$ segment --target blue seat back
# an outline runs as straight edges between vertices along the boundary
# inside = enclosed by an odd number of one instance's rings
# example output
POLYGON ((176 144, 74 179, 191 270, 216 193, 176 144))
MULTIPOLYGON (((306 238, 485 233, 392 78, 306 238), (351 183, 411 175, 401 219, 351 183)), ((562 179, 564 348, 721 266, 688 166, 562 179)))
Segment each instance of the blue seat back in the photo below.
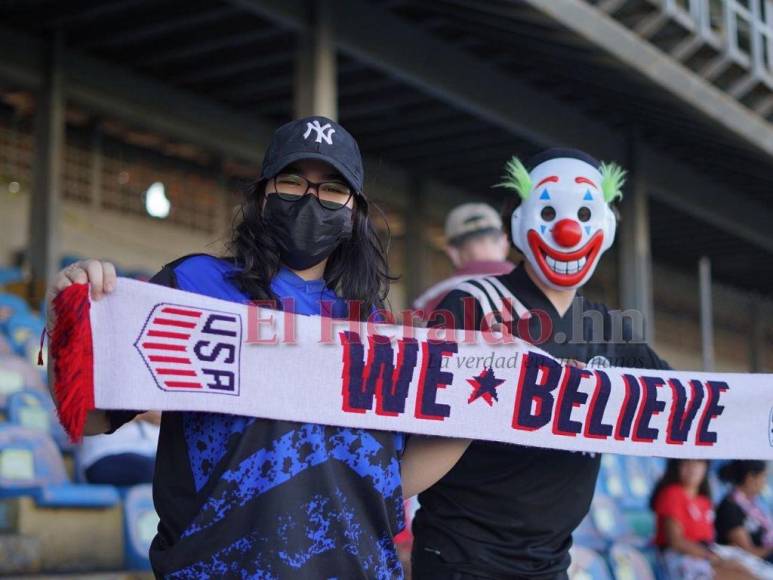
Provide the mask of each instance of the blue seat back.
POLYGON ((614 500, 614 499, 600 494, 596 494, 593 499, 590 511, 590 516, 595 527, 602 536, 611 542, 615 541, 620 538, 627 537, 632 535, 631 530, 620 508, 614 500))
POLYGON ((159 519, 154 509, 151 484, 145 484, 132 487, 128 489, 124 498, 125 546, 126 567, 131 570, 150 570, 148 555, 150 545, 156 533, 159 519))
POLYGON ((36 362, 39 346, 40 338, 44 328, 44 323, 40 317, 28 311, 16 313, 7 320, 6 325, 6 333, 16 353, 32 363, 36 362))
POLYGON ((602 556, 593 550, 580 546, 573 546, 570 552, 572 562, 569 569, 569 577, 573 580, 613 580, 613 577, 606 562, 602 556))
POLYGON ((610 548, 609 557, 609 561, 610 567, 614 576, 617 580, 656 580, 656 576, 649 560, 644 554, 636 548, 627 544, 617 543, 610 548))
POLYGON ((44 383, 42 373, 25 359, 14 354, 15 355, 0 355, 0 409, 7 410, 8 398, 14 393, 26 390, 33 390, 47 395, 47 389, 44 383))
POLYGON ((5 329, 7 321, 16 314, 19 313, 27 312, 29 309, 28 305, 24 299, 14 294, 4 292, 0 292, 0 328, 5 329))
POLYGON ((603 534, 597 529, 592 517, 589 512, 583 519, 578 527, 573 531, 572 535, 573 543, 597 551, 605 551, 609 542, 603 534))
POLYGON ((50 436, 43 432, 3 423, 0 427, 0 495, 14 495, 20 490, 29 490, 45 486, 67 484, 69 479, 59 450, 50 436))

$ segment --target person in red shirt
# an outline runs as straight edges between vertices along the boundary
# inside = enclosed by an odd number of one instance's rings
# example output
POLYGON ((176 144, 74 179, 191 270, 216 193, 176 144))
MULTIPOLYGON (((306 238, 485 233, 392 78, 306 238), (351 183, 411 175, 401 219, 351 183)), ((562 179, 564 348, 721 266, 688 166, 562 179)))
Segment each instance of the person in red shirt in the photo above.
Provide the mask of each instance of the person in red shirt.
POLYGON ((682 580, 745 578, 751 578, 736 562, 724 560, 711 550, 715 535, 714 524, 714 512, 707 475, 709 462, 702 460, 673 459, 668 461, 666 470, 656 486, 651 498, 651 507, 656 515, 656 544, 660 550, 670 578, 682 580))

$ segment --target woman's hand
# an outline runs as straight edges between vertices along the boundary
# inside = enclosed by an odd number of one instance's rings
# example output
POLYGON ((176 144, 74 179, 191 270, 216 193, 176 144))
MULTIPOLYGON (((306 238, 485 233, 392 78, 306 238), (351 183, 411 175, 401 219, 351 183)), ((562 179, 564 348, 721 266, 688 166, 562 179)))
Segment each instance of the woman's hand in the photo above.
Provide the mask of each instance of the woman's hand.
MULTIPOLYGON (((90 285, 92 299, 97 300, 116 289, 117 279, 116 270, 112 263, 92 259, 80 261, 70 265, 59 272, 47 290, 46 295, 47 312, 46 317, 46 328, 48 333, 52 332, 55 324, 55 313, 53 307, 53 300, 64 289, 74 284, 86 283, 90 285)), ((105 411, 93 410, 88 412, 84 431, 85 436, 103 433, 109 430, 110 424, 105 411)), ((53 387, 55 380, 54 374, 55 366, 50 359, 51 353, 49 348, 49 362, 48 366, 49 388, 54 403, 58 406, 53 387)))
POLYGON ((117 276, 113 263, 90 259, 73 263, 57 273, 52 284, 48 288, 46 294, 47 311, 46 316, 46 326, 49 332, 53 329, 55 321, 55 314, 52 307, 54 298, 63 290, 73 284, 82 284, 86 283, 90 285, 92 299, 97 300, 106 294, 111 292, 116 288, 117 276))

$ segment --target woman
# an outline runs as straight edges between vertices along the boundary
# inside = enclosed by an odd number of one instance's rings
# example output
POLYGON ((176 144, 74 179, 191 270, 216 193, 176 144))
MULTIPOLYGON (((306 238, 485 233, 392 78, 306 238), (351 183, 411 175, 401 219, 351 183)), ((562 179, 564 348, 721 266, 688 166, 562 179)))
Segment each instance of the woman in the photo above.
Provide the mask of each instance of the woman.
POLYGON ((722 558, 711 549, 714 538, 714 514, 707 475, 709 462, 702 460, 670 459, 664 474, 658 482, 652 495, 650 505, 656 515, 656 544, 661 552, 669 577, 680 580, 753 578, 745 568, 736 562, 722 558))
MULTIPOLYGON (((229 577, 290 578, 394 578, 403 576, 392 539, 403 526, 402 500, 433 483, 449 469, 468 445, 463 441, 411 438, 406 447, 402 434, 322 426, 210 413, 164 412, 162 420, 154 481, 154 501, 161 521, 149 555, 156 576, 174 578, 229 577)), ((290 122, 277 130, 264 157, 260 178, 249 191, 231 240, 228 260, 202 255, 187 256, 165 266, 151 281, 231 301, 275 300, 278 307, 301 314, 346 317, 350 301, 357 301, 363 318, 382 305, 389 280, 385 252, 368 216, 369 204, 362 192, 363 170, 358 144, 343 127, 321 116, 290 122)), ((89 283, 95 300, 116 287, 114 266, 92 260, 61 271, 48 298, 72 283, 89 283)), ((94 411, 88 418, 86 434, 113 432, 136 413, 94 411)))
POLYGON ((732 488, 722 501, 717 509, 716 526, 719 543, 735 546, 769 562, 773 561, 773 523, 767 513, 758 505, 757 501, 767 482, 766 463, 762 461, 746 460, 734 460, 724 465, 719 472, 720 479, 732 485, 732 488))

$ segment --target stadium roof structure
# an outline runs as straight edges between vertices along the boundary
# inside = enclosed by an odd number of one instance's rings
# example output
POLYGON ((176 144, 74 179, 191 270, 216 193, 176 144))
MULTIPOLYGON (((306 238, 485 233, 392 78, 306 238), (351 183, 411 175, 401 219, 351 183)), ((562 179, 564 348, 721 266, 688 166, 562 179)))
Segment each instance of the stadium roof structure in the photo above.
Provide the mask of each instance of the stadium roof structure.
POLYGON ((449 204, 465 193, 498 203, 506 193, 492 189, 512 153, 524 157, 548 145, 576 146, 631 168, 634 186, 648 192, 652 252, 657 260, 692 269, 703 254, 711 257, 714 275, 725 282, 768 294, 773 286, 773 269, 764 267, 773 257, 773 124, 773 16, 770 4, 757 0, 485 0, 319 0, 194 0, 184 3, 149 0, 71 1, 35 0, 28 2, 0 1, 0 78, 27 87, 40 86, 51 34, 59 34, 66 97, 94 111, 128 120, 248 162, 256 162, 273 126, 292 118, 299 40, 310 34, 316 21, 310 4, 324 10, 337 51, 337 103, 339 120, 359 139, 369 168, 387 190, 396 191, 414 175, 437 183, 433 200, 447 192, 449 204), (719 40, 719 29, 737 33, 719 40))

